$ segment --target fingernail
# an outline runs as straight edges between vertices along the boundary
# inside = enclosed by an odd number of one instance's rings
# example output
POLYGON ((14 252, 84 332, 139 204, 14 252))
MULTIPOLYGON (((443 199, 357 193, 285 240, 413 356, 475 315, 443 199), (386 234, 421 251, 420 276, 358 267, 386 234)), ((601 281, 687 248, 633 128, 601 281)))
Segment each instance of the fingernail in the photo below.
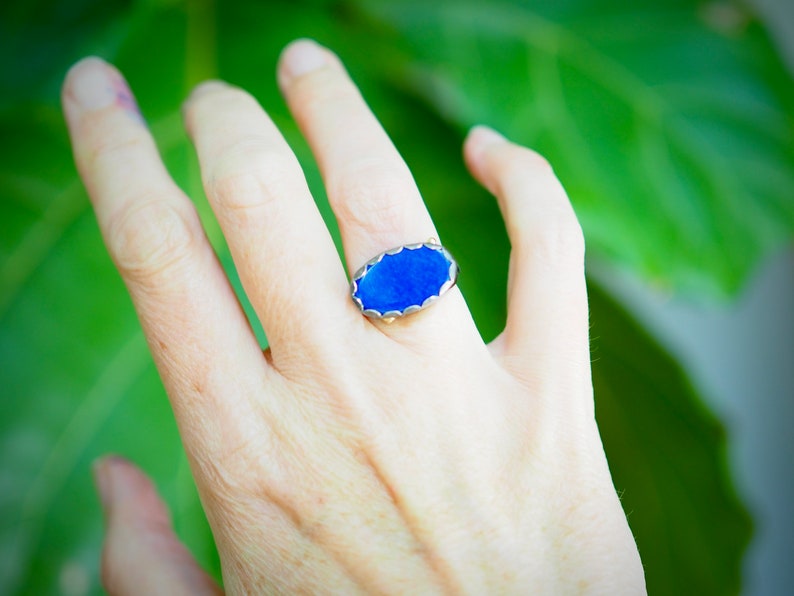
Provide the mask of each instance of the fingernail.
POLYGON ((185 103, 188 104, 193 100, 202 96, 216 92, 220 90, 228 89, 229 85, 223 81, 214 79, 204 81, 196 85, 190 93, 185 103))
POLYGON ((97 110, 111 105, 116 99, 116 91, 110 75, 110 69, 104 61, 96 57, 87 57, 75 64, 67 73, 68 90, 71 96, 82 110, 97 110))
POLYGON ((505 142, 506 138, 495 130, 485 125, 475 125, 469 132, 469 137, 478 145, 484 148, 493 144, 498 143, 505 142))
POLYGON ((99 496, 104 510, 108 511, 114 499, 114 491, 115 487, 114 476, 114 468, 118 465, 126 465, 127 461, 123 458, 117 455, 110 455, 99 458, 92 463, 92 471, 99 496))
POLYGON ((136 101, 125 80, 115 69, 99 58, 95 57, 88 57, 75 64, 66 76, 65 97, 69 99, 68 103, 83 111, 92 111, 102 109, 114 104, 134 116, 137 121, 144 122, 136 101))
POLYGON ((312 40, 308 39, 300 39, 290 43, 283 51, 280 61, 279 76, 279 81, 281 85, 287 84, 298 77, 328 65, 328 53, 324 48, 312 40))
POLYGON ((112 488, 111 484, 111 480, 108 473, 107 458, 101 458, 94 461, 92 465, 92 472, 97 490, 103 509, 107 509, 112 497, 111 492, 112 488))
POLYGON ((476 125, 470 129, 466 139, 466 148, 469 159, 475 163, 479 163, 487 148, 493 145, 506 142, 506 138, 488 126, 482 125, 476 125))

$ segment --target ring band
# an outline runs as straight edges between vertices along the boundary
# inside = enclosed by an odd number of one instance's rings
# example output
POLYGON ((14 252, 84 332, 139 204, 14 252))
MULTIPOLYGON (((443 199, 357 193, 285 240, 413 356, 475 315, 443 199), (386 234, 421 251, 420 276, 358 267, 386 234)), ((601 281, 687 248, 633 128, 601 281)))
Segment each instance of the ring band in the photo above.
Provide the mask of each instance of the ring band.
POLYGON ((355 274, 351 282, 351 297, 364 315, 371 318, 390 320, 416 312, 430 306, 455 285, 459 269, 455 260, 445 248, 432 239, 427 242, 399 246, 381 253, 368 261, 355 274))

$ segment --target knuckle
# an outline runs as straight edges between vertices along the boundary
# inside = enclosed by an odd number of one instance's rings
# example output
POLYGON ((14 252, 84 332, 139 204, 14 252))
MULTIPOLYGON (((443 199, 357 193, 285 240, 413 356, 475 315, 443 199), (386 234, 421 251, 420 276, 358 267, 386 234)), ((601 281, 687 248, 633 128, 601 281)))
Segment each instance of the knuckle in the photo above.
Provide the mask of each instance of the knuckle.
POLYGON ((508 211, 517 211, 512 227, 518 226, 515 236, 522 239, 527 249, 533 257, 556 262, 564 260, 576 263, 584 260, 585 244, 582 229, 568 198, 548 161, 541 155, 529 149, 514 144, 503 147, 494 164, 501 193, 507 197, 508 211), (536 207, 526 208, 521 202, 538 203, 536 207))
POLYGON ((130 154, 149 149, 150 139, 141 131, 128 129, 122 135, 115 131, 111 134, 94 134, 83 160, 88 171, 109 170, 117 166, 128 162, 130 154))
POLYGON ((196 456, 199 474, 208 490, 207 498, 212 502, 213 509, 224 513, 227 518, 237 517, 240 512, 264 496, 274 501, 281 501, 283 494, 280 489, 285 483, 280 479, 278 455, 267 450, 266 455, 253 456, 251 451, 252 443, 244 444, 238 442, 235 447, 225 448, 211 456, 196 456), (268 456, 268 466, 263 466, 260 460, 268 456))
POLYGON ((584 261, 585 247, 584 235, 581 227, 572 210, 568 208, 560 213, 553 214, 539 226, 535 226, 527 236, 529 250, 534 256, 550 261, 564 260, 578 263, 584 261))
MULTIPOLYGON (((247 476, 242 470, 245 466, 237 459, 224 457, 212 458, 205 456, 196 459, 202 476, 211 488, 211 494, 214 501, 219 504, 234 503, 240 500, 240 496, 244 491, 243 484, 247 476)), ((226 454, 235 455, 235 450, 227 450, 226 454)))
POLYGON ((328 186, 329 198, 339 219, 347 225, 363 226, 369 228, 375 225, 377 229, 384 227, 399 227, 406 217, 405 196, 417 192, 413 180, 404 168, 385 163, 385 159, 363 159, 351 165, 336 179, 331 179, 328 186))
POLYGON ((155 194, 138 199, 109 220, 107 235, 109 249, 119 270, 124 278, 144 285, 161 284, 168 280, 172 272, 186 265, 195 253, 199 234, 196 214, 187 206, 155 194))
POLYGON ((295 160, 284 152, 267 146, 259 137, 241 140, 224 153, 205 180, 208 195, 222 214, 237 217, 246 217, 249 212, 259 212, 266 209, 281 197, 287 196, 299 187, 295 160))

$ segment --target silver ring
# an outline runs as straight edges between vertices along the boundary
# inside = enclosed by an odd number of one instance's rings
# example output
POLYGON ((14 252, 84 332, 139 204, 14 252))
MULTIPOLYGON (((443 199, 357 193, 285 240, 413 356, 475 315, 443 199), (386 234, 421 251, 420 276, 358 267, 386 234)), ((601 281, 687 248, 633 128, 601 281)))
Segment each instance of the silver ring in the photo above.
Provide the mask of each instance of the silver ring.
POLYGON ((384 251, 368 261, 356 272, 351 281, 351 297, 364 316, 389 322, 395 318, 406 316, 428 307, 435 302, 456 284, 459 269, 455 260, 449 252, 433 239, 423 243, 407 244, 384 251))

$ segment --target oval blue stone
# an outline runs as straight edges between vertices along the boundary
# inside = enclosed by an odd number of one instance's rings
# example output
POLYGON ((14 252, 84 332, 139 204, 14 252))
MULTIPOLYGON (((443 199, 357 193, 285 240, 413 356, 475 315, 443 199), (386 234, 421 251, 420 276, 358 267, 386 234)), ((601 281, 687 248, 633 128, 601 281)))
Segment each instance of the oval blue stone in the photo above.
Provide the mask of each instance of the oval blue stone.
POLYGON ((421 307, 427 299, 439 295, 450 285, 451 275, 454 275, 453 261, 440 246, 432 248, 424 244, 417 247, 405 247, 394 254, 384 254, 380 260, 365 267, 362 274, 354 280, 353 297, 357 300, 364 314, 399 316, 411 307, 421 307))

